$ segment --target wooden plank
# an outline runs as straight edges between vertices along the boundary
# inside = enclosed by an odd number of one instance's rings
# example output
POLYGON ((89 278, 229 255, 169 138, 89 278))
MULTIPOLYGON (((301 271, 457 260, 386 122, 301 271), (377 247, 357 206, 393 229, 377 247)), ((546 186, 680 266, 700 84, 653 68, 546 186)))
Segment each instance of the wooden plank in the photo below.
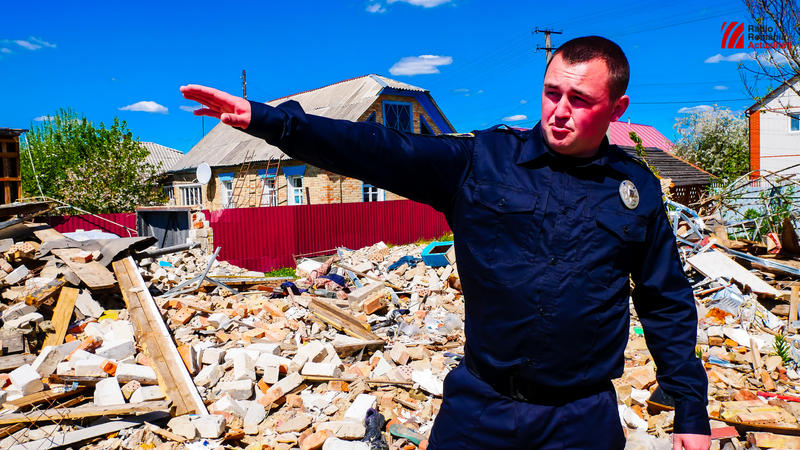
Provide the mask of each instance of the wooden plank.
POLYGON ((60 290, 67 282, 65 277, 60 277, 54 280, 53 280, 46 285, 34 291, 33 293, 26 295, 25 300, 26 304, 36 306, 37 308, 43 304, 52 305, 53 301, 47 301, 60 292, 60 290))
POLYGON ((137 334, 137 340, 143 347, 157 375, 162 388, 175 407, 177 415, 193 413, 207 416, 208 412, 187 369, 163 320, 161 312, 149 292, 132 258, 128 258, 114 262, 112 266, 119 282, 121 291, 137 334))
POLYGON ((381 341, 382 339, 368 329, 368 325, 358 320, 341 309, 322 300, 314 298, 309 305, 309 310, 316 316, 327 323, 351 336, 370 341, 381 341))
POLYGON ((20 398, 3 403, 3 407, 14 408, 21 408, 47 402, 51 402, 63 398, 75 395, 86 390, 87 388, 83 386, 79 386, 78 388, 70 391, 59 391, 51 390, 43 391, 21 397, 20 398))
POLYGON ((790 307, 790 312, 788 318, 788 325, 790 328, 794 326, 792 324, 798 320, 798 302, 800 302, 800 286, 796 285, 791 286, 790 307))
POLYGON ((36 359, 36 355, 28 354, 16 354, 14 355, 9 355, 0 357, 0 372, 4 372, 13 370, 23 365, 32 363, 36 359))
POLYGON ((136 414, 140 414, 157 411, 169 411, 170 402, 167 400, 166 400, 115 405, 108 405, 104 406, 88 405, 70 408, 55 408, 21 413, 7 414, 0 416, 0 425, 12 424, 21 422, 30 423, 46 421, 55 421, 79 419, 92 417, 111 416, 118 416, 136 414))
POLYGON ((56 332, 47 334, 42 347, 59 345, 63 343, 72 316, 74 311, 75 303, 79 293, 78 289, 67 287, 63 287, 61 291, 52 316, 51 322, 56 332))
POLYGON ((73 247, 68 249, 54 249, 50 251, 67 264, 84 283, 91 289, 105 289, 113 287, 116 283, 114 276, 108 269, 96 261, 92 261, 88 263, 80 263, 71 260, 71 256, 82 251, 73 247))
POLYGON ((26 226, 31 229, 34 235, 43 243, 47 241, 54 240, 64 239, 66 237, 64 235, 46 224, 40 223, 25 223, 26 226))
POLYGON ((42 450, 66 446, 84 441, 89 439, 114 433, 124 429, 140 425, 146 422, 150 422, 159 420, 169 416, 168 413, 159 411, 125 419, 111 421, 101 424, 80 429, 81 430, 66 432, 56 432, 45 438, 38 440, 12 446, 9 450, 42 450))

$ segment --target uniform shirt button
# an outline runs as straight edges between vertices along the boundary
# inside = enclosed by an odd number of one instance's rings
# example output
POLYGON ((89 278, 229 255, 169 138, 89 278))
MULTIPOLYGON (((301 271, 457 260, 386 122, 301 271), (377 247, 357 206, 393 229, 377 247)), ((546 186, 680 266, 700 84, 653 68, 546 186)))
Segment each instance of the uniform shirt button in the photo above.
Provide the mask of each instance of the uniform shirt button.
POLYGON ((501 198, 498 203, 499 206, 501 206, 505 205, 506 200, 504 199, 506 198, 501 198))
POLYGON ((629 227, 628 225, 624 225, 623 228, 623 232, 627 234, 629 231, 629 227))
POLYGON ((551 266, 552 265, 556 265, 556 259, 555 257, 551 257, 549 262, 551 266))
POLYGON ((544 310, 543 306, 540 305, 539 308, 539 312, 541 316, 544 316, 544 310))

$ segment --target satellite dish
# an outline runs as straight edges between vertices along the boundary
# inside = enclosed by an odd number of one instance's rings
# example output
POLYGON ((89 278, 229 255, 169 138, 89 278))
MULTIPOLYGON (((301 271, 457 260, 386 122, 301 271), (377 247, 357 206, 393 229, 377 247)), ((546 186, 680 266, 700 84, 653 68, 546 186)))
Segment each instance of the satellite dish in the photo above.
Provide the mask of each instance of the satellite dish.
POLYGON ((196 172, 196 177, 199 183, 206 184, 210 181, 212 172, 210 167, 207 163, 203 162, 197 167, 196 172))

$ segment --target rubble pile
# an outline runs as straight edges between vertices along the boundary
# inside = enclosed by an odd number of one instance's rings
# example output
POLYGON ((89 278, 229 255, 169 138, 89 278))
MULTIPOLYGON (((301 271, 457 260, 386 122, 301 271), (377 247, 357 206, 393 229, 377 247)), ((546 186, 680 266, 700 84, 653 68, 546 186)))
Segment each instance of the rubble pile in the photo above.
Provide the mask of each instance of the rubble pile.
MULTIPOLYGON (((233 266, 202 248, 152 249, 153 238, 73 239, 43 225, 22 222, 0 229, 0 321, 0 448, 161 448, 228 447, 258 449, 424 449, 442 399, 443 380, 464 356, 464 303, 451 241, 391 246, 381 243, 355 250, 339 248, 335 255, 297 261, 296 276, 277 278, 233 266)), ((789 215, 781 230, 747 230, 746 236, 716 211, 701 213, 671 202, 669 212, 687 274, 692 282, 698 311, 697 356, 703 360, 709 380, 709 414, 713 431, 713 448, 800 448, 800 341, 798 311, 800 300, 800 246, 789 215)), ((623 377, 613 380, 630 449, 669 449, 674 401, 657 386, 657 368, 648 350, 642 327, 633 308, 623 377)))

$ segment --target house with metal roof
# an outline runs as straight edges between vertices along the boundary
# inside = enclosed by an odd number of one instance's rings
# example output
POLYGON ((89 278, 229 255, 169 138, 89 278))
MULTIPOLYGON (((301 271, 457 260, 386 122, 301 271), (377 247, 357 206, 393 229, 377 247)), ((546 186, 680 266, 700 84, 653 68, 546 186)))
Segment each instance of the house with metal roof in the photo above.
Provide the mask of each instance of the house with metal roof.
POLYGON ((708 172, 686 161, 672 153, 674 144, 656 129, 652 126, 627 122, 617 121, 609 124, 609 128, 607 134, 610 144, 618 146, 634 157, 638 157, 635 147, 635 142, 630 139, 630 132, 635 132, 642 140, 642 144, 645 149, 645 160, 658 171, 658 177, 671 180, 670 189, 672 199, 683 204, 687 204, 697 201, 715 177, 708 172))
MULTIPOLYGON (((174 202, 178 205, 199 205, 210 210, 232 207, 246 207, 376 201, 399 199, 397 195, 357 180, 332 173, 293 159, 276 147, 235 128, 219 123, 188 152, 172 166, 170 171, 174 202), (200 184, 195 176, 198 166, 204 163, 211 167, 212 175, 208 184, 200 184)), ((374 74, 370 74, 269 101, 267 105, 276 106, 288 100, 296 100, 307 113, 335 119, 376 122, 395 129, 414 133, 435 135, 455 132, 454 128, 439 108, 428 90, 374 74)))
POLYGON ((178 150, 158 144, 154 142, 139 142, 139 144, 147 150, 148 154, 145 160, 146 163, 151 164, 159 168, 159 174, 165 173, 171 170, 172 166, 184 156, 184 153, 178 150))
POLYGON ((800 174, 800 94, 800 75, 797 75, 779 86, 746 110, 749 121, 750 167, 752 178, 756 178, 760 175, 766 175, 761 170, 776 172, 782 171, 781 175, 800 174))

